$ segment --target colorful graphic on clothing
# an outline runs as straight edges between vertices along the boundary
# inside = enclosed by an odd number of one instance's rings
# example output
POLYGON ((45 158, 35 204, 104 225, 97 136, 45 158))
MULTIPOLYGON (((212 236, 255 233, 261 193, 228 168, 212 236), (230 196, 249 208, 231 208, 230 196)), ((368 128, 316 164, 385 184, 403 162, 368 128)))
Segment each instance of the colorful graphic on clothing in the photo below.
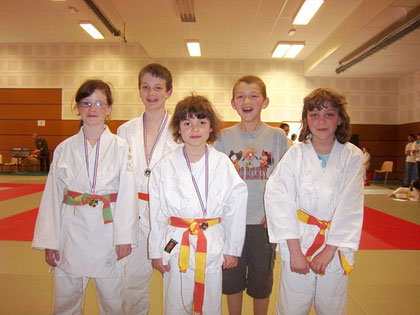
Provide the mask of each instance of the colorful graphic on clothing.
POLYGON ((237 171, 240 176, 243 180, 267 180, 269 175, 268 172, 268 168, 273 164, 273 158, 272 153, 268 152, 263 149, 262 150, 256 149, 252 146, 250 146, 243 151, 242 150, 237 153, 231 151, 229 156, 237 171))

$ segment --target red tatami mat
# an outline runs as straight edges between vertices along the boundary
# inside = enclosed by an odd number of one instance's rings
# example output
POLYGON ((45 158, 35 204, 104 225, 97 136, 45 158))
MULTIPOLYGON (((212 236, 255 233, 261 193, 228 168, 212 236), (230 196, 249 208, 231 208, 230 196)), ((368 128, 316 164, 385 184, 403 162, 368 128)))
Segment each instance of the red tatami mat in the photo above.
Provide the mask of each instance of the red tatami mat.
POLYGON ((415 224, 405 220, 386 214, 374 209, 365 206, 364 213, 364 221, 360 246, 361 250, 397 249, 410 250, 420 250, 420 225, 415 224))
POLYGON ((4 219, 0 220, 0 240, 15 241, 32 241, 33 237, 35 224, 38 212, 38 208, 37 208, 19 214, 8 217, 4 219))
POLYGON ((45 184, 20 184, 4 183, 0 183, 0 187, 11 187, 8 189, 0 190, 0 201, 2 201, 19 197, 34 193, 40 192, 44 190, 45 184))
MULTIPOLYGON (((407 250, 420 250, 420 225, 389 215, 365 206, 364 213, 364 221, 360 246, 360 250, 400 249, 407 250)), ((38 209, 34 209, 15 215, 0 220, 0 240, 31 241, 33 236, 34 227, 38 209)), ((8 189, 0 190, 0 201, 19 197, 44 190, 44 184, 0 184, 0 187, 11 187, 8 189)))

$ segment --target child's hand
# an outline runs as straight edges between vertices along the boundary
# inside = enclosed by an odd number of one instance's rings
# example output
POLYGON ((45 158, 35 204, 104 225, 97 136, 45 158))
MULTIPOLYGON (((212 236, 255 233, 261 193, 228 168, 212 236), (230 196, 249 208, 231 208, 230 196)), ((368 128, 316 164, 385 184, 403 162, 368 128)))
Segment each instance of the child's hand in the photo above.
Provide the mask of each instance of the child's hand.
POLYGON ((295 253, 290 255, 290 267, 291 271, 297 273, 301 274, 305 274, 309 273, 310 269, 310 264, 305 257, 302 252, 298 253, 295 253))
POLYGON ((238 257, 229 255, 224 255, 224 259, 222 267, 224 268, 222 269, 231 269, 237 266, 238 262, 238 257))
POLYGON ((129 255, 131 252, 132 251, 131 244, 123 244, 121 245, 116 245, 117 261, 129 255))
POLYGON ((45 259, 49 266, 50 265, 52 267, 56 267, 57 265, 55 261, 60 261, 60 255, 58 250, 50 249, 45 249, 45 259))
POLYGON ((332 246, 327 244, 323 250, 313 258, 310 264, 310 266, 313 272, 317 274, 324 274, 327 266, 332 260, 337 249, 337 247, 336 246, 332 246))
POLYGON ((301 274, 305 274, 309 273, 310 269, 310 265, 308 261, 306 259, 302 252, 299 239, 287 239, 287 244, 289 249, 290 257, 290 268, 292 272, 295 272, 301 274))
POLYGON ((163 258, 158 258, 160 259, 152 259, 152 266, 155 270, 156 269, 161 272, 162 276, 165 272, 169 272, 170 270, 170 266, 169 261, 167 265, 164 265, 162 259, 163 258))

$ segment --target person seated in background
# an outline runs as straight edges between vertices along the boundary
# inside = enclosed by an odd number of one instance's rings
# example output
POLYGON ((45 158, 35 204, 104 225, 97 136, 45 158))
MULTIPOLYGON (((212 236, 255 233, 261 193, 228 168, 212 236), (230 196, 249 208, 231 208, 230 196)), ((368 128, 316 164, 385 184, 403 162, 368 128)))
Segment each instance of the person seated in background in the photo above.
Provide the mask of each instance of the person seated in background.
POLYGON ((409 188, 405 187, 401 187, 396 190, 387 196, 390 197, 388 198, 394 197, 398 199, 406 199, 412 201, 420 201, 420 179, 416 179, 411 182, 411 183, 409 188))
POLYGON ((43 172, 49 172, 50 163, 49 158, 49 151, 47 141, 36 133, 34 133, 33 136, 35 143, 36 149, 31 153, 39 157, 40 163, 40 171, 43 172))

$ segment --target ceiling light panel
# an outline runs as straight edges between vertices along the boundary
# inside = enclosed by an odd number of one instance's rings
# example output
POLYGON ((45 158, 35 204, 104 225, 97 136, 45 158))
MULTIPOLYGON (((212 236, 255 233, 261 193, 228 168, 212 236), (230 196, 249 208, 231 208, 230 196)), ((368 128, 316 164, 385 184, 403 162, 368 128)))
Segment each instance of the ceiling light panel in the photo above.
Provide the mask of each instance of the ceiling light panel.
POLYGON ((95 39, 104 39, 103 35, 90 23, 86 22, 83 22, 79 24, 89 35, 95 39))
POLYGON ((188 41, 187 44, 187 46, 190 56, 195 57, 201 56, 201 52, 200 45, 198 41, 188 41))
POLYGON ((309 23, 309 22, 318 10, 322 4, 323 4, 324 0, 305 0, 305 1, 298 12, 293 21, 294 26, 295 25, 305 25, 309 23))
POLYGON ((302 49, 303 49, 304 45, 302 44, 292 44, 290 48, 286 53, 284 56, 284 58, 295 58, 302 49))

